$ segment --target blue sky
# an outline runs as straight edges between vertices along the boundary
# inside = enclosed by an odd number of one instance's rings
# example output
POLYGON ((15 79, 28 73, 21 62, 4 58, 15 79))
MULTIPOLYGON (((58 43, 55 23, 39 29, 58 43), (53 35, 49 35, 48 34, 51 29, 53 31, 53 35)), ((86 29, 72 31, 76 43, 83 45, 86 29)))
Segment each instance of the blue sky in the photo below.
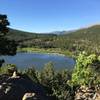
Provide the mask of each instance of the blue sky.
POLYGON ((100 0, 0 0, 0 14, 7 14, 8 16, 9 22, 10 20, 11 26, 9 26, 15 29, 18 29, 31 32, 48 32, 55 31, 68 30, 75 29, 87 26, 89 25, 98 24, 100 23, 100 0))

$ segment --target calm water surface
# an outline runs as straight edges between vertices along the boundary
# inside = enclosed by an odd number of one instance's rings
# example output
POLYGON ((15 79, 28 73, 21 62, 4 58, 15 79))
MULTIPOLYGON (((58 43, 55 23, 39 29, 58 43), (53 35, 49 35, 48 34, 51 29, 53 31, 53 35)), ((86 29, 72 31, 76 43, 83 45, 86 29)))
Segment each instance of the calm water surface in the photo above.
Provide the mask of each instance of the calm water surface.
POLYGON ((5 64, 16 64, 17 67, 21 69, 23 69, 34 66, 35 68, 40 70, 41 69, 42 69, 45 64, 49 62, 52 62, 54 65, 55 69, 61 69, 65 68, 72 69, 75 63, 75 61, 71 58, 60 55, 50 54, 33 53, 18 53, 14 56, 4 56, 0 57, 0 58, 4 58, 5 60, 5 64))

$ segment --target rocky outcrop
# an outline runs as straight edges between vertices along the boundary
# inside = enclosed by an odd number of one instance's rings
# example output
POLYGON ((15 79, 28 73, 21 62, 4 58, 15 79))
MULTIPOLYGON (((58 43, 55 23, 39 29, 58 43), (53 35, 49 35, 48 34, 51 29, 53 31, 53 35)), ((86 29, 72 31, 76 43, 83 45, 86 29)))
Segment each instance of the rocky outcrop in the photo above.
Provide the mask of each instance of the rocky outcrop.
POLYGON ((36 99, 34 100, 38 99, 36 98, 36 94, 34 93, 25 93, 22 99, 23 100, 36 99))
POLYGON ((11 77, 7 75, 0 75, 0 100, 49 100, 49 99, 45 94, 45 92, 43 86, 39 84, 34 83, 29 77, 25 75, 18 76, 14 75, 17 73, 15 71, 12 77, 11 77))
POLYGON ((75 96, 75 100, 100 100, 100 86, 99 85, 94 87, 89 88, 89 87, 82 86, 76 91, 75 96))

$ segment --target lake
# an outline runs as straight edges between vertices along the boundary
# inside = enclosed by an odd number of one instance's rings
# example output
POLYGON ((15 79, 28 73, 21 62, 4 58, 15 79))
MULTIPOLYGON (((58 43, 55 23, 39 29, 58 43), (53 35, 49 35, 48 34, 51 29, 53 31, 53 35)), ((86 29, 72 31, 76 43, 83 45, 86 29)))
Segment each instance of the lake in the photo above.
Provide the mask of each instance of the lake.
POLYGON ((45 64, 49 62, 52 62, 54 65, 55 69, 65 69, 63 68, 72 69, 74 67, 75 61, 71 58, 61 55, 53 54, 48 54, 34 53, 18 53, 14 56, 1 56, 0 59, 3 58, 5 60, 5 64, 16 64, 17 67, 21 69, 23 69, 34 66, 35 68, 40 70, 41 69, 42 69, 45 64))

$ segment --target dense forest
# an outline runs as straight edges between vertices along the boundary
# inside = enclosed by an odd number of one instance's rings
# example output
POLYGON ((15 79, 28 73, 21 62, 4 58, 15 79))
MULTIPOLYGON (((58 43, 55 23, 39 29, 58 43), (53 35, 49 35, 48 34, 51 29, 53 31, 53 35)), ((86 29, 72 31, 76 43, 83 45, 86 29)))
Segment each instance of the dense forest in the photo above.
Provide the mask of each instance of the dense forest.
POLYGON ((30 33, 17 30, 11 29, 10 30, 8 34, 7 33, 7 38, 15 40, 18 42, 20 48, 30 47, 37 48, 42 48, 46 49, 51 48, 60 48, 61 50, 65 50, 71 52, 75 53, 73 54, 77 54, 81 51, 87 51, 89 53, 94 53, 98 54, 100 53, 99 48, 100 50, 100 25, 96 25, 89 27, 85 28, 72 31, 67 32, 67 31, 63 33, 62 31, 61 34, 53 34, 55 33, 50 34, 42 33, 43 34, 35 33, 30 33))

